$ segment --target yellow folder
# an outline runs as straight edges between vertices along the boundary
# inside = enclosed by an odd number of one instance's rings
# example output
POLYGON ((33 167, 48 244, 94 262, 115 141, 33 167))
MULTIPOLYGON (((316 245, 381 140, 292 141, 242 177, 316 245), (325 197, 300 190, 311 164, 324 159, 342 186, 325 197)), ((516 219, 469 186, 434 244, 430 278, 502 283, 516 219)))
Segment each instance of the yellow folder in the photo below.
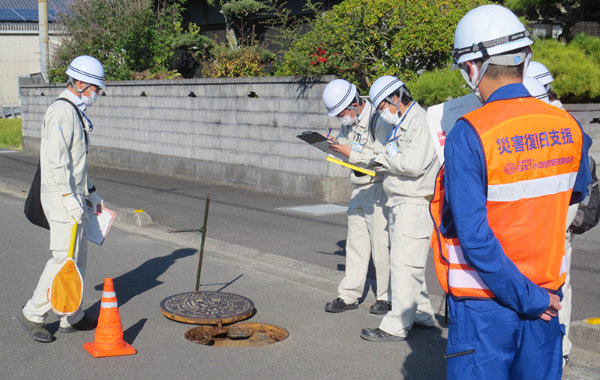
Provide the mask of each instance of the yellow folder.
POLYGON ((347 167, 354 170, 374 177, 376 175, 375 171, 374 171, 356 166, 343 161, 335 158, 329 155, 327 157, 327 161, 338 164, 342 166, 347 167))

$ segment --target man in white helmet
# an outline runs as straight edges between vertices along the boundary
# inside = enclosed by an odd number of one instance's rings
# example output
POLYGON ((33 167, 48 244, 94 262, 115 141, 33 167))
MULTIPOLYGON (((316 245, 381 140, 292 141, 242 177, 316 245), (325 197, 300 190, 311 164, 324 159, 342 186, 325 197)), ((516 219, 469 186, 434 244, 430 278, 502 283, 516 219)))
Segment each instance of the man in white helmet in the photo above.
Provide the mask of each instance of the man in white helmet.
POLYGON ((554 92, 552 87, 552 83, 554 79, 549 71, 546 66, 539 62, 535 61, 531 61, 527 67, 525 75, 532 77, 536 79, 545 87, 549 100, 550 104, 560 108, 564 108, 558 97, 554 92))
MULTIPOLYGON (((348 227, 346 243, 346 260, 345 275, 338 287, 338 297, 325 305, 325 311, 335 313, 358 308, 358 300, 362 297, 371 256, 372 256, 376 274, 376 302, 369 308, 372 314, 383 314, 390 310, 390 303, 388 297, 389 275, 389 247, 387 235, 387 210, 385 206, 386 200, 382 185, 383 175, 378 173, 375 177, 351 170, 350 180, 354 188, 348 206, 348 227)), ((324 88, 322 99, 330 117, 336 117, 342 124, 337 138, 330 137, 333 143, 331 149, 348 157, 348 162, 361 167, 367 167, 375 157, 373 146, 376 141, 383 141, 389 132, 389 125, 378 116, 369 102, 360 98, 355 85, 343 79, 334 79, 324 88)))
POLYGON ((532 42, 525 28, 511 11, 499 5, 485 5, 469 11, 456 27, 453 56, 467 82, 484 101, 484 105, 459 119, 445 140, 445 163, 437 178, 435 195, 430 206, 435 226, 432 246, 439 284, 449 293, 448 302, 450 319, 446 354, 448 379, 560 379, 562 371, 561 345, 563 332, 557 318, 561 289, 565 279, 564 260, 564 241, 568 205, 579 201, 586 195, 589 176, 587 151, 591 142, 575 119, 566 112, 530 96, 522 82, 532 42))
POLYGON ((547 91, 543 84, 539 80, 527 75, 523 76, 523 84, 531 96, 541 100, 547 103, 550 103, 547 91))
MULTIPOLYGON (((79 56, 72 61, 66 71, 68 78, 67 87, 47 109, 41 127, 40 159, 41 177, 41 202, 50 227, 50 249, 52 256, 47 262, 32 296, 18 316, 19 320, 37 342, 50 342, 54 340, 53 335, 45 328, 44 321, 52 307, 47 296, 54 277, 67 258, 71 235, 71 228, 74 220, 80 225, 77 231, 74 259, 83 278, 85 273, 87 254, 87 209, 99 210, 104 203, 87 174, 87 160, 88 134, 93 128, 92 124, 85 114, 86 108, 94 103, 100 90, 104 85, 104 70, 102 65, 96 58, 89 56, 79 56)), ((80 309, 72 315, 60 317, 59 332, 68 333, 96 328, 96 321, 86 317, 84 312, 80 309)))
POLYGON ((402 81, 394 76, 383 76, 372 84, 369 94, 372 103, 382 118, 392 125, 392 129, 384 141, 375 147, 377 156, 373 163, 385 173, 383 184, 388 200, 386 205, 390 208, 389 221, 392 310, 385 315, 378 328, 366 328, 362 330, 361 337, 366 340, 378 342, 383 341, 398 341, 406 339, 409 330, 416 324, 425 327, 434 327, 434 312, 430 302, 425 281, 425 269, 433 225, 429 214, 428 205, 432 195, 435 176, 440 167, 427 124, 426 111, 410 97, 410 93, 402 81))

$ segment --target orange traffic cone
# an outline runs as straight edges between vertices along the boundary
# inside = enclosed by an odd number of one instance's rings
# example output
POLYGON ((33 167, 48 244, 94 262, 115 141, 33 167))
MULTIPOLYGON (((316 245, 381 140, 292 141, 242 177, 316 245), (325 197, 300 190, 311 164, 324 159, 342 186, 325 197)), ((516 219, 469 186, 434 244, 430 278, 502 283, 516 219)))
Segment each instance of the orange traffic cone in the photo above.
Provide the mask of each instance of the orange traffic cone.
POLYGON ((112 278, 105 278, 104 288, 102 297, 98 323, 95 334, 95 341, 86 343, 82 346, 94 357, 99 357, 129 355, 136 353, 136 349, 123 340, 123 333, 116 296, 114 290, 112 278))

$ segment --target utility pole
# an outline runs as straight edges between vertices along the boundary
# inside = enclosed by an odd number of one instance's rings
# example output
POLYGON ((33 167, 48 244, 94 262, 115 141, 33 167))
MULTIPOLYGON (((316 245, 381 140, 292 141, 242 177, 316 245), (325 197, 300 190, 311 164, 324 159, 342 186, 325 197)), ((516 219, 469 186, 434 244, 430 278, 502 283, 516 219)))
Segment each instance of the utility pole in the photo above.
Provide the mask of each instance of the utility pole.
POLYGON ((48 48, 49 43, 48 32, 47 2, 47 0, 38 0, 38 9, 39 29, 40 51, 40 71, 45 81, 48 82, 49 51, 48 48))

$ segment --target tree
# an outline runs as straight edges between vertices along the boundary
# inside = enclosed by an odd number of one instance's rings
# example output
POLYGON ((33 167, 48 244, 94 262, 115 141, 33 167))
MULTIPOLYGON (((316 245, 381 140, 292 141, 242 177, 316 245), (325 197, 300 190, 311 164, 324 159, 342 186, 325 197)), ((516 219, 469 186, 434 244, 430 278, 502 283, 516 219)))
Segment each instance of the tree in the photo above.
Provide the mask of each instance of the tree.
POLYGON ((267 5, 259 1, 253 0, 207 0, 208 5, 219 8, 219 12, 223 15, 225 21, 226 31, 226 37, 228 44, 231 49, 235 49, 239 46, 234 27, 234 22, 238 21, 238 29, 242 32, 244 25, 244 18, 248 16, 268 9, 267 5))
POLYGON ((270 49, 274 50, 276 64, 280 64, 286 51, 300 39, 302 35, 306 32, 307 26, 314 22, 314 17, 322 10, 323 2, 316 0, 306 0, 303 7, 300 15, 294 14, 285 0, 265 0, 269 8, 265 13, 267 16, 261 22, 269 31, 268 41, 265 39, 270 49))
POLYGON ((585 19, 594 20, 600 19, 600 1, 596 0, 505 0, 504 5, 512 10, 519 15, 524 16, 531 21, 539 21, 546 22, 556 20, 563 22, 563 30, 559 37, 563 40, 572 40, 571 31, 574 25, 578 22, 585 19))
POLYGON ((132 72, 141 72, 147 70, 154 73, 167 72, 174 53, 171 44, 177 33, 178 24, 181 20, 181 4, 183 0, 172 0, 168 2, 162 2, 155 8, 152 0, 75 0, 71 5, 70 12, 60 17, 67 30, 66 36, 51 58, 51 80, 60 81, 66 78, 64 72, 69 63, 74 57, 85 54, 94 56, 103 63, 107 79, 114 80, 130 80, 132 72))
POLYGON ((454 30, 458 22, 470 9, 488 2, 487 0, 407 0, 403 1, 391 0, 346 0, 329 11, 317 16, 313 28, 296 42, 285 56, 283 64, 278 68, 277 75, 295 75, 306 76, 332 74, 346 79, 366 90, 375 79, 386 74, 397 75, 405 80, 414 79, 420 72, 448 66, 451 61, 451 52, 453 44, 454 30))

